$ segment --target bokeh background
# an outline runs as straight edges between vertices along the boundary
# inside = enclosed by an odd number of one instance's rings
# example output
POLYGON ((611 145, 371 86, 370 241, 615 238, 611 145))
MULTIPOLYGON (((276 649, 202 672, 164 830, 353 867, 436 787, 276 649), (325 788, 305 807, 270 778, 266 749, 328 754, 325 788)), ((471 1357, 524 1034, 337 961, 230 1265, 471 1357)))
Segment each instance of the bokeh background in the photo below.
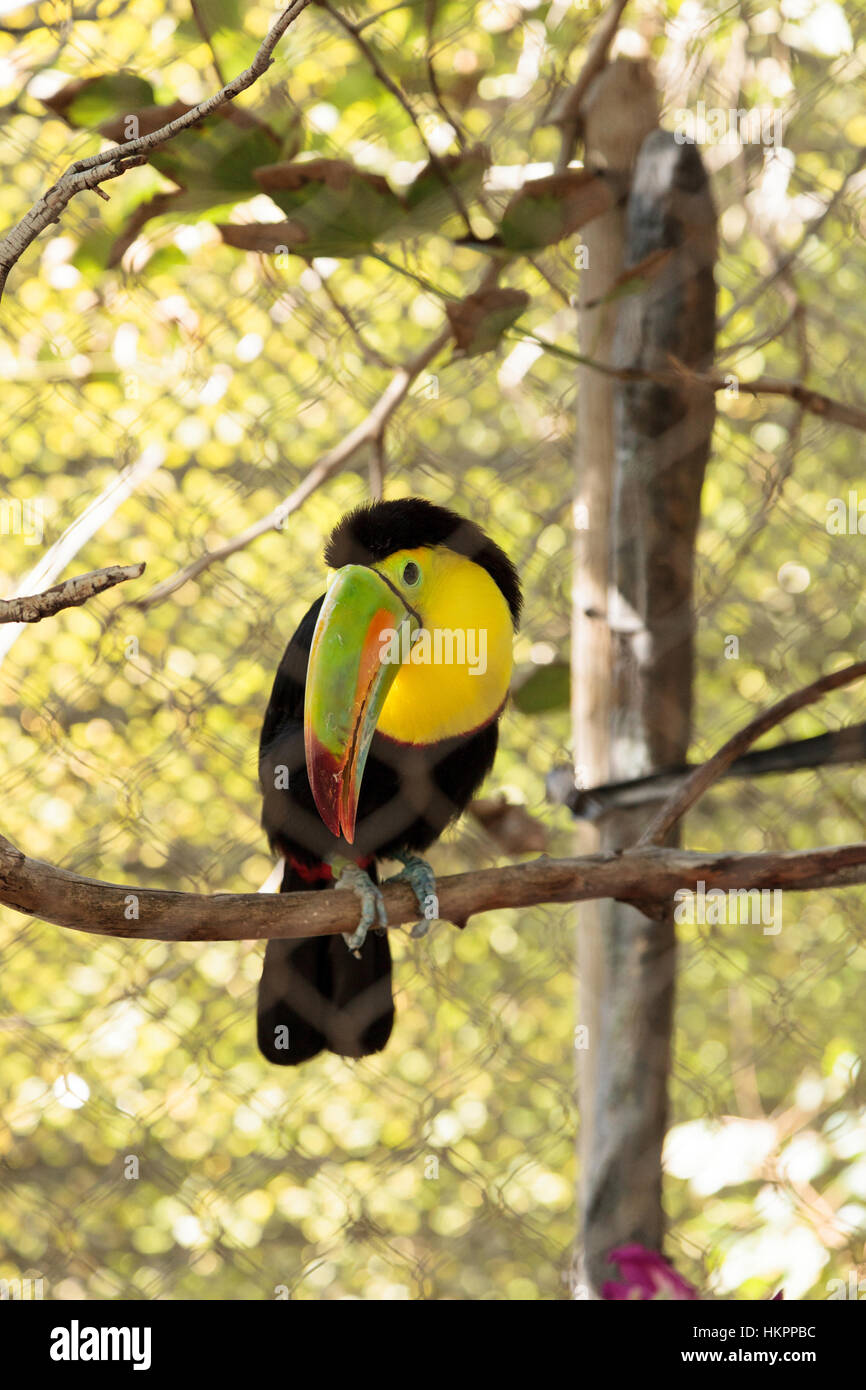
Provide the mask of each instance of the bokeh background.
MULTIPOLYGON (((384 477, 385 496, 420 494, 473 515, 519 563, 528 601, 515 652, 524 695, 503 720, 502 749, 487 792, 523 806, 552 854, 574 847, 569 814, 545 802, 545 774, 570 757, 567 697, 575 369, 528 334, 575 349, 575 239, 512 263, 504 282, 529 292, 529 309, 496 351, 460 361, 446 349, 419 378, 389 423, 382 457, 366 451, 325 483, 288 521, 145 610, 134 605, 159 582, 268 514, 374 405, 394 373, 442 328, 444 299, 473 289, 485 257, 436 230, 396 246, 388 259, 253 255, 223 245, 217 222, 266 222, 281 216, 267 195, 244 190, 147 222, 111 267, 110 251, 140 203, 171 186, 147 166, 74 203, 13 271, 0 319, 3 439, 0 498, 44 517, 44 534, 0 534, 0 591, 11 594, 59 542, 64 576, 115 562, 148 561, 145 578, 25 631, 0 629, 0 788, 3 832, 33 855, 101 879, 193 891, 256 891, 273 868, 258 822, 256 742, 276 662, 322 582, 321 546, 332 524, 384 477)), ((0 909, 0 1278, 44 1277, 47 1298, 569 1299, 576 1232, 573 909, 554 907, 484 916, 416 943, 395 932, 398 1024, 386 1053, 356 1065, 328 1056, 295 1073, 271 1069, 255 1051, 254 1012, 261 948, 253 943, 171 945, 83 936, 0 909)), ((687 1277, 718 1296, 819 1298, 863 1263, 866 1210, 863 890, 785 895, 783 929, 683 927, 666 1185, 671 1255, 687 1277)), ((864 356, 864 6, 826 1, 636 4, 625 17, 613 52, 652 61, 667 128, 679 108, 776 106, 785 116, 781 148, 712 143, 704 150, 720 212, 720 364, 745 379, 766 371, 856 400, 864 356)), ((862 487, 861 439, 783 400, 721 396, 700 539, 695 759, 709 753, 760 706, 863 652, 864 536, 828 532, 828 503, 862 487)), ((598 6, 528 0, 391 4, 342 6, 410 102, 435 153, 485 141, 493 161, 472 217, 478 233, 524 177, 549 172, 560 145, 550 103, 581 68, 598 6)), ((126 72, 149 81, 157 102, 198 101, 246 63, 277 12, 258 5, 105 0, 77 18, 62 2, 19 8, 0 17, 0 103, 4 112, 2 223, 16 221, 72 159, 98 149, 98 137, 46 105, 73 79, 126 72)), ((419 132, 335 17, 315 6, 289 31, 267 76, 238 103, 274 123, 289 152, 345 158, 403 187, 427 159, 419 132)), ((866 772, 858 766, 716 788, 687 821, 685 844, 712 849, 798 848, 861 839, 866 772)), ((441 874, 517 858, 516 846, 469 816, 430 856, 441 874)), ((806 736, 866 717, 856 687, 789 720, 785 734, 806 736)))

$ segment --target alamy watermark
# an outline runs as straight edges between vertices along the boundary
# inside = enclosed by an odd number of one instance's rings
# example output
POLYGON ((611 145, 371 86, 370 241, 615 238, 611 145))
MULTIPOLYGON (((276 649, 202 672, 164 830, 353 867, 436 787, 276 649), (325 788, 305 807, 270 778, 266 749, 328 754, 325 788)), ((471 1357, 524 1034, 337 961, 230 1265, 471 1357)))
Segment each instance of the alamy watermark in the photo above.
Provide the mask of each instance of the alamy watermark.
POLYGON ((43 1300, 45 1280, 41 1275, 34 1278, 0 1278, 0 1301, 18 1301, 43 1300))
POLYGON ((52 1361, 130 1362, 134 1371, 150 1369, 151 1363, 152 1329, 148 1326, 81 1326, 78 1319, 73 1319, 69 1326, 60 1325, 52 1329, 49 1354, 52 1361))
POLYGON ((674 919, 677 924, 696 925, 762 925, 764 935, 778 935, 782 924, 782 889, 734 889, 726 890, 714 888, 707 891, 705 881, 699 880, 695 889, 678 889, 674 895, 674 919))
POLYGON ((846 498, 830 498, 826 504, 827 515, 826 522, 826 530, 831 535, 866 535, 866 498, 862 499, 856 490, 849 490, 846 498))
POLYGON ((21 536, 27 545, 41 545, 44 537, 44 512, 43 499, 38 497, 23 500, 0 497, 0 536, 9 535, 21 536))
POLYGON ((676 143, 718 144, 780 146, 783 141, 783 114, 779 109, 768 107, 740 108, 708 108, 704 101, 698 101, 694 110, 681 108, 674 113, 676 123, 674 133, 676 143))
POLYGON ((408 620, 400 624, 400 629, 386 628, 380 632, 380 660, 381 664, 416 665, 453 665, 468 666, 470 675, 484 675, 487 669, 487 629, 451 628, 420 629, 413 635, 408 620))

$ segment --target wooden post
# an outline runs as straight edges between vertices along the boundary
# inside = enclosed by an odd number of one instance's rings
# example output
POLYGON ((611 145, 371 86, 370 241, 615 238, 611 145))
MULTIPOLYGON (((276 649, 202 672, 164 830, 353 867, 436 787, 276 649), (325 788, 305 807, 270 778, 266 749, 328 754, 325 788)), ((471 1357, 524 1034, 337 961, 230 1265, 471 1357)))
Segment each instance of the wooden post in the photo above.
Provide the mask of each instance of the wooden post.
MULTIPOLYGON (((588 368, 579 368, 573 528, 572 642, 571 647, 572 737, 577 784, 589 787, 609 780, 609 714, 611 707, 611 648, 607 619, 612 483, 614 471, 613 382, 588 368)), ((601 166, 628 180, 642 142, 658 122, 654 85, 645 64, 618 60, 606 66, 590 85, 579 113, 584 134, 586 166, 601 166)), ((587 1192, 588 1170, 593 1161, 593 1110, 601 1028, 600 1003, 604 992, 601 943, 609 928, 611 903, 594 901, 580 908, 577 934, 578 1032, 576 1056, 579 1105, 579 1160, 582 1191, 587 1192)), ((597 360, 612 361, 616 313, 616 303, 587 308, 606 294, 624 265, 625 209, 619 205, 585 226, 579 251, 581 268, 578 314, 578 351, 597 360)), ((599 829, 586 823, 577 828, 575 853, 593 853, 600 847, 599 829)), ((586 1279, 586 1269, 578 1268, 578 1280, 586 1279)))
MULTIPOLYGON (((615 461, 610 518, 610 588, 608 614, 611 635, 610 776, 624 779, 685 760, 689 745, 693 678, 693 570, 701 491, 714 421, 714 393, 707 388, 614 382, 615 461)), ((614 1273, 605 1260, 611 1249, 634 1241, 659 1250, 665 1232, 661 1195, 661 1150, 667 1123, 667 1095, 674 992, 675 940, 673 920, 653 921, 628 904, 612 903, 601 938, 602 960, 591 1144, 584 1179, 584 1253, 592 1286, 614 1273)), ((641 290, 620 300, 612 359, 619 365, 654 369, 670 367, 672 357, 701 372, 712 367, 715 336, 716 215, 698 148, 657 129, 642 142, 628 199, 625 266, 644 265, 641 290)), ((609 814, 601 828, 602 847, 610 850, 632 844, 646 821, 647 810, 609 814)))

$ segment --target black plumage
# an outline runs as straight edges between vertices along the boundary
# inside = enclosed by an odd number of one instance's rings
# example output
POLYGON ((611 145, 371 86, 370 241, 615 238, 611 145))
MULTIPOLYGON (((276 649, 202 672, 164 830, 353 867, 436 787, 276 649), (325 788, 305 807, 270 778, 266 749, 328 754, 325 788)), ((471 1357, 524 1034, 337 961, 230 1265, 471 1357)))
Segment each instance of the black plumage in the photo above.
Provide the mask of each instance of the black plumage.
MULTIPOLYGON (((263 800, 262 822, 273 850, 287 860, 280 892, 332 887, 328 862, 335 854, 359 862, 377 882, 376 859, 427 849, 465 807, 493 765, 498 741, 498 718, 469 733, 428 745, 408 745, 375 733, 360 788, 354 843, 349 846, 329 832, 316 809, 305 763, 303 715, 308 657, 322 601, 322 595, 310 608, 289 643, 278 668, 261 735, 259 769, 263 800)), ((381 1051, 390 1036, 394 1015, 388 934, 371 930, 356 959, 340 936, 268 942, 259 994, 258 1043, 266 1058, 281 1065, 297 1064, 326 1049, 351 1058, 381 1051)), ((325 554, 328 565, 371 564, 396 551, 426 545, 445 545, 486 568, 508 603, 515 626, 520 612, 520 584, 510 559, 473 523, 418 498, 363 507, 345 518, 331 536, 325 554)))

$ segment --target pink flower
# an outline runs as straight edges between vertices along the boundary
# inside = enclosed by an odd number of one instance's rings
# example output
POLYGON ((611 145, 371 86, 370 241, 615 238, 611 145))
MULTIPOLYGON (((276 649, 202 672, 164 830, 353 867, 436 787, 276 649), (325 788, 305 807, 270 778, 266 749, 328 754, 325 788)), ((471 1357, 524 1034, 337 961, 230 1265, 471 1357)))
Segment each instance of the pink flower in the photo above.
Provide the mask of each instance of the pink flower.
POLYGON ((606 1281, 602 1287, 602 1298, 606 1300, 652 1300, 657 1298, 681 1301, 700 1299, 697 1290, 683 1279, 663 1257, 659 1252, 648 1249, 638 1244, 632 1244, 612 1251, 608 1258, 619 1266, 622 1282, 606 1281))
MULTIPOLYGON (((672 1266, 657 1252, 637 1244, 631 1244, 612 1251, 607 1259, 619 1265, 622 1282, 606 1281, 602 1286, 602 1299, 607 1300, 650 1300, 659 1299, 677 1301, 701 1300, 698 1291, 680 1276, 672 1266)), ((783 1301, 784 1293, 780 1289, 770 1301, 783 1301)))

